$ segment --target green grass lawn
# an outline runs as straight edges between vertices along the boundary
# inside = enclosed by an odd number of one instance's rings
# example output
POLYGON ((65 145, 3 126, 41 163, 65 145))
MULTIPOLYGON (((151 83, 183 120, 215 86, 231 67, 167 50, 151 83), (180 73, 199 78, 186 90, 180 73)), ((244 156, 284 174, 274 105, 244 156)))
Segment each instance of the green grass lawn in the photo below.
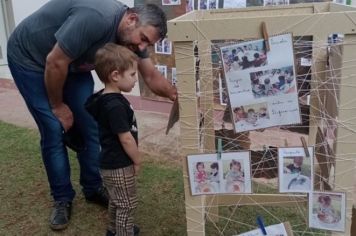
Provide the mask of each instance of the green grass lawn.
MULTIPOLYGON (((73 203, 73 210, 72 219, 68 228, 61 232, 52 232, 48 226, 48 218, 52 204, 45 172, 41 159, 39 147, 39 134, 34 130, 20 128, 0 122, 0 235, 90 235, 104 235, 107 222, 106 210, 95 205, 86 203, 80 190, 78 164, 75 157, 71 153, 72 179, 77 195, 73 203)), ((186 236, 186 227, 182 173, 180 165, 173 161, 158 161, 159 158, 146 155, 143 167, 138 179, 139 205, 135 215, 135 221, 141 228, 142 236, 186 236)), ((278 223, 282 221, 290 221, 296 235, 327 235, 322 232, 309 231, 306 222, 306 207, 294 208, 252 206, 227 206, 219 208, 220 221, 216 223, 207 222, 206 229, 206 236, 212 236, 225 235, 229 236, 254 229, 257 215, 261 215, 265 220, 266 225, 278 223)), ((269 190, 261 187, 258 192, 269 192, 269 190)))

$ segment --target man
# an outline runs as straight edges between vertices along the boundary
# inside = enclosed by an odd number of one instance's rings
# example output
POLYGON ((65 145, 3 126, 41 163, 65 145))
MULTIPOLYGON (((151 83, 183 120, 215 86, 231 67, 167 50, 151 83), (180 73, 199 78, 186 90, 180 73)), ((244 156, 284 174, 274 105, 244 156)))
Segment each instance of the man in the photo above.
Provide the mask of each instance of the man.
POLYGON ((99 147, 98 134, 96 123, 84 108, 85 101, 93 92, 93 79, 90 72, 93 66, 95 52, 107 42, 112 42, 125 46, 136 53, 140 58, 138 67, 144 80, 152 91, 161 96, 169 97, 173 101, 176 97, 176 90, 155 68, 152 62, 148 57, 146 48, 165 37, 167 30, 165 13, 153 4, 130 9, 116 0, 52 0, 19 24, 11 36, 8 43, 8 63, 16 84, 38 126, 41 136, 41 151, 52 195, 55 202, 50 219, 50 227, 57 230, 66 228, 71 214, 71 203, 75 195, 70 179, 70 169, 67 152, 63 139, 63 133, 69 130, 74 124, 80 135, 84 140, 85 148, 76 151, 81 170, 80 180, 85 198, 89 201, 103 205, 107 205, 107 199, 98 170, 99 147))

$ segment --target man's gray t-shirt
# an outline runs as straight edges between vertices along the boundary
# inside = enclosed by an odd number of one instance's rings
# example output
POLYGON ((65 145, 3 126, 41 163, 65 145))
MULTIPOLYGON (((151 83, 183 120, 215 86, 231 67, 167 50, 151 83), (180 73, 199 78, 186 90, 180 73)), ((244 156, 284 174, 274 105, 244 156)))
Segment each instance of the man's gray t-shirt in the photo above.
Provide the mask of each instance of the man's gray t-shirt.
POLYGON ((48 54, 52 49, 57 41, 60 47, 70 58, 74 59, 69 68, 69 72, 83 72, 92 70, 96 51, 106 43, 111 42, 116 42, 116 37, 118 26, 127 8, 128 7, 115 0, 51 0, 41 8, 19 24, 11 36, 8 43, 8 56, 10 60, 29 70, 43 72, 45 67, 46 58, 48 54))

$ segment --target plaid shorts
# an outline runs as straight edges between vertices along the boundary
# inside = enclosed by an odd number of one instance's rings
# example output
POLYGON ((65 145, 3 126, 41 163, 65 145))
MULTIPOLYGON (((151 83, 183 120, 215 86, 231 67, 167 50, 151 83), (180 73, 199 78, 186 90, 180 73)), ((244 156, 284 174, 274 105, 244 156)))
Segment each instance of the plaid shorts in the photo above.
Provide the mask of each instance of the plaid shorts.
POLYGON ((138 202, 137 198, 136 187, 136 182, 133 165, 124 168, 114 169, 101 169, 100 171, 103 181, 103 183, 107 190, 109 195, 109 208, 108 206, 110 221, 108 230, 112 232, 116 232, 116 235, 123 236, 133 236, 133 211, 136 207, 138 202))

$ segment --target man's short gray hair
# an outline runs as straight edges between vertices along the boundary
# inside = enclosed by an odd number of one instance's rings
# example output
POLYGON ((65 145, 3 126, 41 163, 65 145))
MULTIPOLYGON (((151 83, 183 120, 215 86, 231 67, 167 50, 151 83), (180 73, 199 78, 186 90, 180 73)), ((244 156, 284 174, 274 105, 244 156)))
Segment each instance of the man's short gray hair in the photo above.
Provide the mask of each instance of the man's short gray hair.
POLYGON ((129 11, 138 14, 139 20, 139 24, 142 25, 149 25, 153 26, 158 29, 160 40, 164 39, 167 33, 167 19, 165 14, 161 8, 154 4, 147 4, 145 5, 136 6, 134 7, 129 9, 129 11))

